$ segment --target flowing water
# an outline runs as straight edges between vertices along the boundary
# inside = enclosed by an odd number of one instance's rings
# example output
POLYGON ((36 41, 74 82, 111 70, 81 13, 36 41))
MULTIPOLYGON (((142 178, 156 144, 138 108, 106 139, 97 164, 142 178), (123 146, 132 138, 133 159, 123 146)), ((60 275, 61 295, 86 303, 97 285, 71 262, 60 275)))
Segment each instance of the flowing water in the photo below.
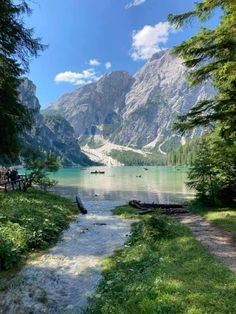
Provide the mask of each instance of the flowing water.
POLYGON ((111 255, 115 249, 120 248, 127 238, 130 228, 131 222, 112 215, 110 210, 121 203, 113 201, 86 201, 85 205, 88 210, 88 214, 83 216, 79 215, 75 219, 64 233, 60 241, 52 248, 38 257, 29 259, 26 265, 21 271, 9 284, 9 288, 0 292, 0 313, 17 314, 37 314, 46 313, 50 314, 63 313, 79 313, 86 308, 88 298, 95 289, 98 282, 101 278, 101 264, 103 258, 111 255))
POLYGON ((110 255, 124 243, 129 232, 131 221, 112 216, 111 210, 116 206, 124 203, 131 199, 138 199, 144 201, 153 201, 162 203, 173 202, 182 203, 193 196, 192 192, 187 189, 184 183, 186 179, 186 172, 182 169, 170 167, 115 167, 111 168, 105 167, 98 167, 94 168, 63 168, 51 177, 60 183, 53 189, 61 194, 74 199, 78 193, 88 211, 87 215, 78 215, 67 230, 63 234, 60 241, 52 248, 38 257, 29 259, 27 263, 16 277, 9 284, 9 289, 0 292, 0 313, 36 313, 78 313, 86 309, 87 300, 89 295, 94 292, 101 275, 101 263, 103 258, 110 255), (104 174, 90 174, 94 170, 104 171, 104 174))

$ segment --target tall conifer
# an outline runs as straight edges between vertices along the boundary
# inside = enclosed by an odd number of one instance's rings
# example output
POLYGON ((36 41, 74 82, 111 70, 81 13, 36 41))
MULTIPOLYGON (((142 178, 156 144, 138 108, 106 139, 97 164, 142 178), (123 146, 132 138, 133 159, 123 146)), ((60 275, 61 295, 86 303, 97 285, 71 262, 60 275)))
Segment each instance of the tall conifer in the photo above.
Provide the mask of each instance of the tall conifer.
POLYGON ((199 21, 204 21, 211 17, 216 8, 220 9, 220 16, 218 24, 214 29, 202 28, 198 33, 174 48, 174 53, 183 58, 185 64, 189 69, 188 79, 191 85, 199 84, 207 79, 211 80, 216 90, 216 94, 212 99, 201 101, 195 105, 190 112, 183 116, 179 117, 179 121, 176 124, 176 128, 183 132, 188 129, 201 125, 205 126, 214 125, 219 121, 221 128, 221 134, 227 139, 235 139, 236 135, 236 0, 203 0, 195 3, 193 10, 179 15, 169 15, 169 21, 176 27, 182 27, 196 17, 199 21))
POLYGON ((10 158, 10 160, 14 160, 17 156, 19 149, 18 140, 18 136, 26 127, 30 127, 30 111, 19 101, 18 94, 18 90, 20 83, 20 79, 23 74, 27 72, 30 58, 37 56, 39 51, 44 49, 44 46, 40 43, 40 39, 33 36, 33 29, 25 27, 23 19, 24 15, 32 13, 26 1, 21 1, 16 4, 16 2, 11 0, 0 0, 0 158, 3 159, 5 157, 10 158))

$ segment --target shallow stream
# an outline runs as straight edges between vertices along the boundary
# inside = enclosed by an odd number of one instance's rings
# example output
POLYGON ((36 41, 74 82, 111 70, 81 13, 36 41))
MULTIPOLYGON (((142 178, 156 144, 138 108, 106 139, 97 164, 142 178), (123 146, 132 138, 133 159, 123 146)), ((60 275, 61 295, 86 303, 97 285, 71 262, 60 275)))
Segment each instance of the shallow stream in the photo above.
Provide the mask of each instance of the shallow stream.
POLYGON ((0 313, 15 313, 19 314, 28 313, 63 313, 67 312, 72 313, 77 313, 86 308, 87 300, 88 296, 93 292, 101 276, 101 263, 103 258, 112 254, 113 250, 120 248, 127 238, 130 228, 130 221, 122 219, 111 215, 111 209, 120 204, 120 202, 108 201, 93 202, 85 202, 85 205, 88 210, 89 214, 83 216, 79 214, 76 219, 64 233, 60 241, 52 248, 38 257, 30 259, 27 264, 12 282, 10 289, 4 292, 0 292, 0 313))
POLYGON ((103 258, 112 254, 114 250, 120 248, 124 243, 129 233, 131 222, 118 217, 112 216, 111 209, 126 202, 131 199, 138 199, 144 201, 153 201, 163 203, 183 202, 193 196, 192 192, 187 189, 184 183, 186 179, 186 170, 170 167, 115 167, 111 168, 103 167, 95 167, 101 171, 105 171, 105 174, 91 174, 95 169, 91 168, 84 169, 74 168, 61 169, 53 178, 58 180, 59 184, 54 190, 58 193, 74 199, 76 195, 80 196, 88 210, 88 215, 78 215, 54 247, 37 257, 31 258, 10 284, 10 289, 0 292, 0 313, 21 314, 26 313, 48 313, 52 314, 59 313, 79 313, 86 308, 88 296, 95 291, 97 284, 101 277, 101 263, 103 258))

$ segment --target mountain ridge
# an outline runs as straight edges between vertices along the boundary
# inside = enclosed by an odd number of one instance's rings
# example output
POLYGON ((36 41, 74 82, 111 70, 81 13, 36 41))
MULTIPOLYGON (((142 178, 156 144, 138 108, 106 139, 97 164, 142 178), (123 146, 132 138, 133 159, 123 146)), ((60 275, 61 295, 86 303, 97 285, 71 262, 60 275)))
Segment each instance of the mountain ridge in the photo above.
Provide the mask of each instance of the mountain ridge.
POLYGON ((26 132, 20 137, 21 145, 24 146, 40 147, 44 151, 52 151, 62 158, 64 166, 69 166, 84 165, 82 166, 92 165, 93 163, 86 155, 82 153, 79 145, 74 133, 74 129, 67 120, 60 116, 56 115, 49 115, 46 117, 42 116, 40 112, 40 104, 38 99, 36 96, 36 87, 33 82, 26 78, 23 78, 19 90, 19 98, 24 105, 32 111, 33 115, 33 124, 31 130, 26 132))
MULTIPOLYGON (((73 91, 62 96, 43 111, 43 115, 47 115, 49 112, 60 113, 71 123, 79 140, 82 145, 88 145, 97 138, 103 139, 105 143, 109 142, 113 144, 136 149, 152 150, 153 149, 162 153, 166 153, 161 146, 169 147, 185 141, 180 136, 174 133, 172 126, 177 116, 186 113, 201 99, 207 99, 214 94, 214 90, 209 81, 197 86, 190 88, 185 77, 186 72, 186 68, 181 60, 173 55, 170 49, 155 54, 136 72, 134 76, 130 76, 127 71, 117 71, 108 73, 103 76, 96 82, 80 87, 73 91)), ((202 133, 200 129, 195 129, 188 135, 192 137, 197 134, 202 133)))

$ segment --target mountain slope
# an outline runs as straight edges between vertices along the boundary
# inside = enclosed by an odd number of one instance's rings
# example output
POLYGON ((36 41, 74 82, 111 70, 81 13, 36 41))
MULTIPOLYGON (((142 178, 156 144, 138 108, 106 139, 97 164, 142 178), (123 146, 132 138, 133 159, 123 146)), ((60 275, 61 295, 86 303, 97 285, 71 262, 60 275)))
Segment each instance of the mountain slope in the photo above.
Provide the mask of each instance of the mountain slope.
MULTIPOLYGON (((132 78, 127 72, 119 71, 106 74, 96 82, 76 89, 76 90, 63 96, 56 102, 50 105, 43 113, 46 114, 51 112, 63 115, 71 124, 82 145, 94 145, 94 139, 99 138, 98 146, 104 141, 114 144, 137 149, 160 150, 158 151, 163 154, 182 141, 181 137, 175 134, 172 129, 173 122, 176 120, 177 115, 187 112, 197 102, 201 99, 206 99, 210 97, 214 94, 214 90, 209 82, 190 89, 185 78, 186 69, 182 62, 172 54, 170 50, 167 50, 156 53, 132 78)), ((196 129, 191 132, 190 137, 201 131, 196 129)), ((96 146, 91 148, 96 150, 96 146)))
POLYGON ((64 95, 56 102, 52 104, 46 110, 42 111, 47 114, 50 113, 58 113, 62 115, 70 122, 74 129, 75 133, 78 137, 97 134, 103 134, 106 138, 106 130, 102 127, 113 123, 120 123, 121 119, 120 114, 125 105, 125 98, 134 80, 127 72, 121 71, 106 74, 97 82, 86 85, 70 93, 64 95))
POLYGON ((43 117, 40 113, 40 105, 38 100, 35 94, 36 90, 35 86, 31 81, 27 79, 23 79, 20 88, 20 98, 23 103, 29 108, 33 110, 34 123, 31 131, 27 131, 21 139, 22 144, 25 145, 38 146, 42 149, 46 151, 53 151, 59 156, 63 158, 63 162, 65 166, 79 165, 85 165, 83 166, 94 164, 86 155, 81 152, 80 147, 76 138, 72 127, 67 120, 60 116, 56 115, 52 115, 47 117, 43 117))
POLYGON ((174 135, 172 127, 177 115, 187 112, 197 102, 201 99, 209 97, 214 92, 209 83, 195 87, 190 89, 185 78, 186 69, 182 63, 181 60, 172 55, 170 50, 157 53, 136 73, 134 77, 135 81, 126 97, 125 105, 125 109, 122 116, 123 120, 121 127, 111 138, 115 143, 138 147, 154 147, 174 135))

